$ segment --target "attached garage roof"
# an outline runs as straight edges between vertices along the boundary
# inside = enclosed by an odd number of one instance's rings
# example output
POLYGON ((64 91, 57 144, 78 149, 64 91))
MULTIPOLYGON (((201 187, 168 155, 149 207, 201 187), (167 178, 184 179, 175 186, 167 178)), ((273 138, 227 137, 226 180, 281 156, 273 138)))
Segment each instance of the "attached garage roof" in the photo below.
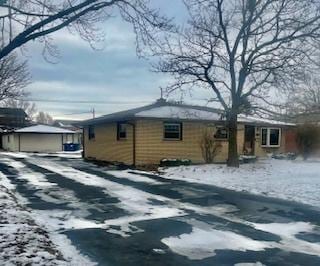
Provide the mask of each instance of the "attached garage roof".
POLYGON ((45 125, 34 125, 36 126, 32 126, 19 129, 14 131, 14 132, 19 133, 42 133, 59 134, 73 134, 77 132, 69 130, 62 128, 45 125))

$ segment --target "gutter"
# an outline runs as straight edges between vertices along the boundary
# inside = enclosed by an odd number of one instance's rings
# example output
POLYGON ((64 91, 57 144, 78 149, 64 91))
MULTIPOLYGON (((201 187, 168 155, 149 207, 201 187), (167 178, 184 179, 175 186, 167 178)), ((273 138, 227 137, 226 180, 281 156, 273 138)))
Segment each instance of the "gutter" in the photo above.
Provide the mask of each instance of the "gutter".
POLYGON ((132 135, 133 141, 133 146, 132 151, 133 155, 132 153, 133 161, 133 166, 136 166, 136 124, 134 123, 127 122, 127 124, 131 125, 133 130, 133 137, 132 135))

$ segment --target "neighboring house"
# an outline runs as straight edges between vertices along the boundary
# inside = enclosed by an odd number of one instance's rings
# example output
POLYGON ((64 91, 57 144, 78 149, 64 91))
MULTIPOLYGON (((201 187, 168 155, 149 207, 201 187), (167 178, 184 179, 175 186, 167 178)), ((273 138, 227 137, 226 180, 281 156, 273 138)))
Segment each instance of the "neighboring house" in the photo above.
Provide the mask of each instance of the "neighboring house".
POLYGON ((35 126, 26 127, 9 132, 5 133, 2 137, 3 149, 9 151, 34 152, 56 152, 64 150, 64 144, 69 143, 79 143, 75 136, 76 132, 71 130, 45 125, 33 125, 35 126))
MULTIPOLYGON (((211 130, 215 137, 217 143, 221 144, 215 160, 219 162, 225 162, 227 158, 228 144, 228 130, 224 127, 223 113, 219 110, 211 108, 166 102, 162 99, 153 104, 142 107, 115 113, 84 121, 80 124, 84 127, 84 157, 88 159, 115 162, 120 162, 130 165, 139 165, 158 164, 164 158, 189 159, 194 163, 204 163, 200 144, 203 134, 207 130, 211 130)), ((294 124, 240 115, 238 127, 238 149, 240 154, 249 154, 263 156, 273 152, 278 153, 286 151, 285 133, 291 130, 294 124)))
POLYGON ((27 115, 23 109, 17 108, 0 108, 0 127, 3 128, 18 128, 26 126, 28 124, 27 115))
POLYGON ((23 127, 27 126, 30 123, 27 119, 27 115, 23 109, 17 108, 0 108, 0 149, 3 148, 2 141, 2 136, 5 131, 23 127))

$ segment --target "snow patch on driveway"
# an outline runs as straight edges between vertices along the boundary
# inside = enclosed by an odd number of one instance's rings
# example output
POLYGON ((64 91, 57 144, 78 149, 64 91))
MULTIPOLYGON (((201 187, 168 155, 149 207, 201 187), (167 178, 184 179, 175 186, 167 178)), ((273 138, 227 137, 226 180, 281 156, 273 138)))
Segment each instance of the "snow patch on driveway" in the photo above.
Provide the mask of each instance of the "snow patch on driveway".
POLYGON ((29 158, 28 161, 52 172, 56 173, 72 180, 88 186, 92 186, 99 187, 104 189, 105 194, 110 195, 117 198, 120 202, 115 204, 118 207, 128 212, 128 215, 117 219, 111 219, 104 222, 106 231, 113 233, 117 233, 120 235, 125 237, 140 230, 129 224, 138 221, 174 217, 186 215, 186 213, 178 207, 165 205, 171 200, 167 198, 159 195, 153 194, 114 182, 108 180, 99 176, 81 171, 68 166, 61 165, 45 159, 36 160, 29 158), (114 229, 113 226, 119 226, 121 229, 114 229), (158 201, 160 204, 154 203, 158 201))
POLYGON ((165 244, 174 252, 187 257, 192 260, 201 260, 210 257, 215 256, 217 250, 254 251, 263 251, 263 250, 276 248, 290 252, 302 253, 317 256, 320 254, 320 243, 312 243, 302 240, 296 238, 296 234, 304 232, 313 232, 314 226, 308 223, 300 222, 285 224, 274 223, 268 224, 263 224, 251 223, 251 226, 258 230, 264 231, 281 237, 280 242, 270 241, 263 241, 255 240, 231 231, 217 230, 208 224, 196 221, 189 224, 193 224, 192 232, 162 239, 161 242, 165 244))
POLYGON ((238 191, 246 191, 251 193, 274 197, 303 203, 319 207, 320 205, 320 161, 316 160, 305 161, 299 160, 292 161, 269 159, 261 160, 256 163, 241 165, 239 169, 229 168, 227 166, 214 164, 210 165, 184 166, 159 169, 164 172, 163 178, 181 180, 188 182, 198 183, 217 186, 238 191))
POLYGON ((1 159, 1 162, 15 169, 18 173, 18 178, 21 179, 25 180, 31 185, 35 187, 49 187, 54 186, 57 184, 49 182, 45 175, 33 171, 26 167, 26 165, 21 162, 10 159, 4 158, 6 159, 1 159))
POLYGON ((174 252, 193 260, 201 260, 210 257, 215 256, 215 251, 227 249, 228 250, 245 251, 249 250, 254 251, 261 251, 268 247, 265 243, 248 238, 230 231, 223 231, 212 229, 208 230, 204 230, 199 228, 193 227, 191 234, 183 234, 177 237, 171 237, 160 240, 169 247, 174 252))
POLYGON ((118 178, 123 178, 128 179, 135 182, 143 182, 148 183, 154 185, 159 185, 164 184, 163 182, 155 181, 155 180, 142 175, 140 175, 144 173, 140 171, 134 171, 134 173, 130 173, 131 170, 126 170, 122 171, 116 170, 112 170, 114 171, 106 171, 106 173, 110 174, 118 178))

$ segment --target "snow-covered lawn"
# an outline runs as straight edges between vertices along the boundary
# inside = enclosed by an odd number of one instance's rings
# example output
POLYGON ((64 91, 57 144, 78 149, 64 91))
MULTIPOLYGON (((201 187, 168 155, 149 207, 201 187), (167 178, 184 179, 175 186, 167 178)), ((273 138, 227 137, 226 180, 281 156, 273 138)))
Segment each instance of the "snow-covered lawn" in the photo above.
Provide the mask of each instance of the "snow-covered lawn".
POLYGON ((320 206, 320 160, 312 159, 305 161, 299 159, 292 161, 287 160, 265 159, 255 163, 245 164, 241 165, 239 169, 228 168, 224 165, 213 164, 213 165, 182 166, 178 167, 164 168, 159 169, 163 172, 163 177, 170 179, 183 180, 188 182, 192 182, 212 185, 239 191, 245 191, 256 194, 261 194, 267 196, 300 202, 318 207, 320 206))

